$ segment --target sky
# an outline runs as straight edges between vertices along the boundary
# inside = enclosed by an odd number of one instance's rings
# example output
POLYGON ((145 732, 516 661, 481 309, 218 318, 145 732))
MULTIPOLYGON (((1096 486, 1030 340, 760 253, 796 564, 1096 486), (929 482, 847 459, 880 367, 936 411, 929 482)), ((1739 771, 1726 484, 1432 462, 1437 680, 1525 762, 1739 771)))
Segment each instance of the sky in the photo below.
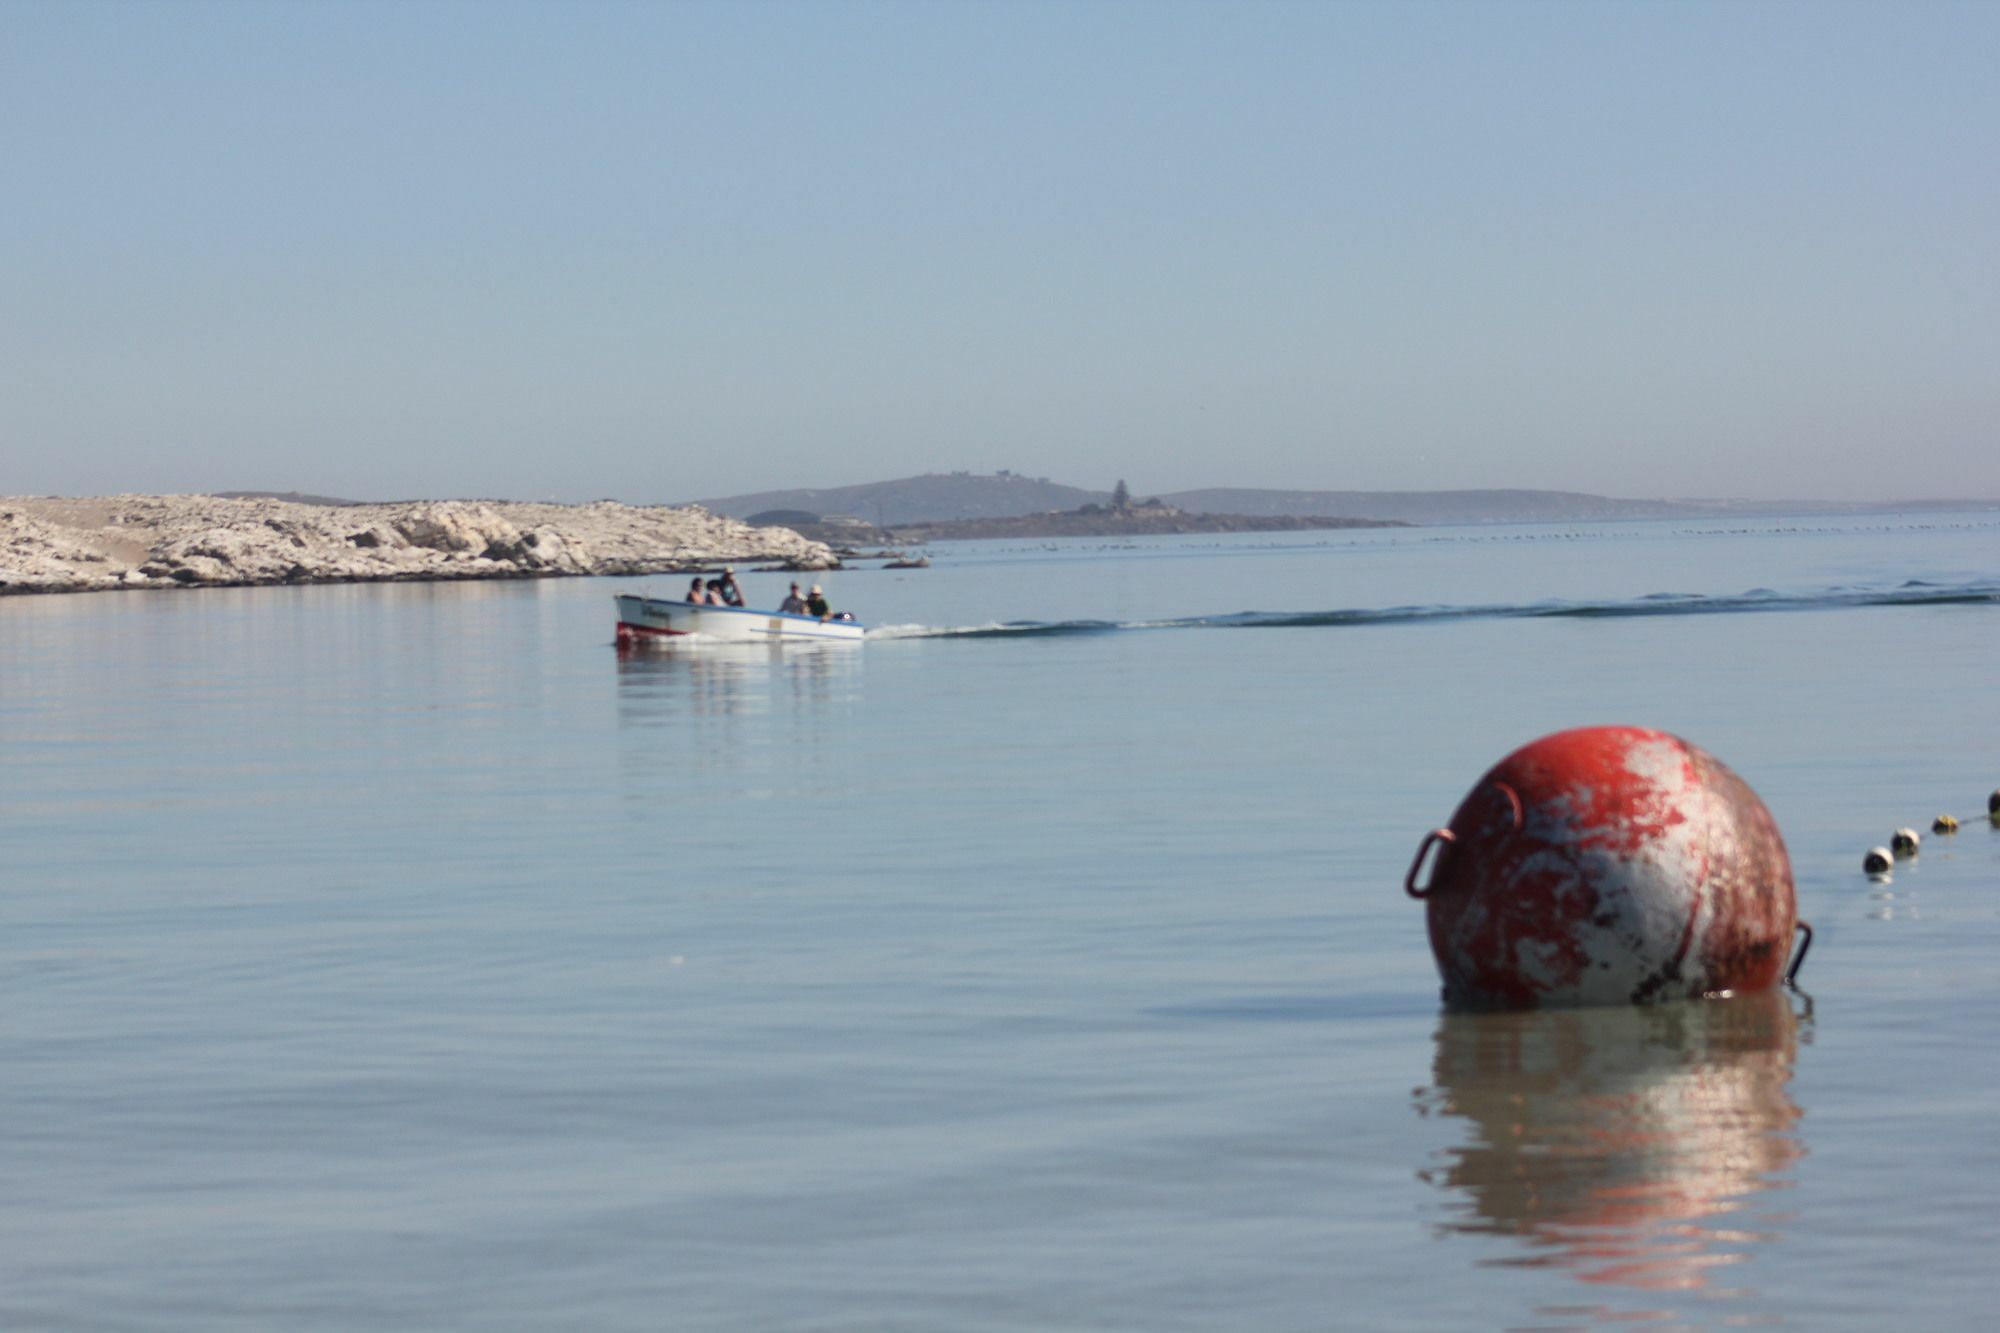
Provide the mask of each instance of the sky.
POLYGON ((966 469, 1155 493, 1218 485, 1320 489, 1552 488, 1623 497, 2000 498, 2000 5, 1985 3, 1403 1, 1398 3, 948 2, 269 0, 0 0, 0 495, 293 489, 358 499, 456 497, 663 502, 966 469))

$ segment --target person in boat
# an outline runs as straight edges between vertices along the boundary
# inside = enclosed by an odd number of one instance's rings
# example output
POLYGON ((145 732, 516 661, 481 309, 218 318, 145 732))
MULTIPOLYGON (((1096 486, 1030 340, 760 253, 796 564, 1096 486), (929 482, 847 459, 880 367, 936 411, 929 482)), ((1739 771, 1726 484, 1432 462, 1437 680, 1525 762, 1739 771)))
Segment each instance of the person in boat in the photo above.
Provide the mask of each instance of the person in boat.
POLYGON ((806 613, 824 619, 831 617, 830 606, 820 585, 813 585, 805 604, 806 613))
POLYGON ((795 581, 790 584, 790 592, 779 606, 779 612, 793 614, 805 614, 807 609, 805 600, 800 596, 800 585, 795 581))
POLYGON ((729 605, 723 593, 722 579, 709 579, 706 585, 706 600, 708 604, 719 606, 729 605))
POLYGON ((737 582, 733 567, 726 567, 719 582, 720 593, 725 605, 741 608, 745 605, 743 594, 737 582))
POLYGON ((692 582, 685 600, 691 604, 706 604, 708 600, 704 589, 703 581, 697 576, 692 582))

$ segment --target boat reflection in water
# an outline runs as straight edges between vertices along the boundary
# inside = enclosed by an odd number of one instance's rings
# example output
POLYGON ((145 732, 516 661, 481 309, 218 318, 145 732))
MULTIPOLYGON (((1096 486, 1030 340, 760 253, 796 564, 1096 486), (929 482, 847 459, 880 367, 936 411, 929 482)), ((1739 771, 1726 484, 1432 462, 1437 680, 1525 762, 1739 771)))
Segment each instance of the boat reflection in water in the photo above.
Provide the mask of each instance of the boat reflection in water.
POLYGON ((763 715, 788 699, 806 711, 859 689, 860 645, 842 642, 719 642, 690 638, 618 643, 616 653, 621 716, 625 722, 677 724, 690 714, 707 718, 763 715))
POLYGON ((1805 1152, 1796 1128, 1803 1114, 1788 1092, 1802 1024, 1792 994, 1775 990, 1746 996, 1655 1006, 1443 1016, 1435 1035, 1434 1086, 1417 1094, 1422 1113, 1466 1120, 1471 1141, 1440 1153, 1441 1164, 1418 1174, 1456 1196, 1438 1233, 1518 1236, 1529 1252, 1489 1263, 1569 1268, 1581 1282, 1651 1291, 1698 1291, 1713 1298, 1748 1294, 1712 1288, 1716 1267, 1740 1262, 1776 1238, 1770 1215, 1743 1221, 1752 1196, 1776 1186, 1805 1152))

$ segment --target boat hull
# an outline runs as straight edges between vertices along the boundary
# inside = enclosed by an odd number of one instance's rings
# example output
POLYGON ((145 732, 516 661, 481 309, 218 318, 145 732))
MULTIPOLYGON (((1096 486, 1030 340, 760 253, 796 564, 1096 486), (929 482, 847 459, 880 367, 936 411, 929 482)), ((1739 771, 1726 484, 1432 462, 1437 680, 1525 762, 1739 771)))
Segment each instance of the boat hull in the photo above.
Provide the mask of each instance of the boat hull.
POLYGON ((859 641, 865 636, 863 626, 851 620, 824 620, 810 615, 695 604, 633 595, 620 595, 615 598, 618 611, 617 638, 621 643, 694 637, 723 642, 818 641, 859 641))

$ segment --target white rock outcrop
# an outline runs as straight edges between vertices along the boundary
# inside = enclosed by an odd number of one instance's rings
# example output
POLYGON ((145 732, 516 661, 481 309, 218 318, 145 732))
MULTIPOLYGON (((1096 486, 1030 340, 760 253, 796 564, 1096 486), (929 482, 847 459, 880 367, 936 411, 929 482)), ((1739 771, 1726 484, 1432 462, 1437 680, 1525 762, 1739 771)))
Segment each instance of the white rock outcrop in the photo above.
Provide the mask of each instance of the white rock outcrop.
POLYGON ((726 562, 779 564, 803 570, 831 569, 839 563, 829 547, 782 528, 759 528, 694 507, 635 507, 607 501, 578 505, 445 501, 381 505, 318 505, 275 499, 127 495, 92 499, 0 498, 0 594, 146 587, 638 574, 712 567, 726 562))

